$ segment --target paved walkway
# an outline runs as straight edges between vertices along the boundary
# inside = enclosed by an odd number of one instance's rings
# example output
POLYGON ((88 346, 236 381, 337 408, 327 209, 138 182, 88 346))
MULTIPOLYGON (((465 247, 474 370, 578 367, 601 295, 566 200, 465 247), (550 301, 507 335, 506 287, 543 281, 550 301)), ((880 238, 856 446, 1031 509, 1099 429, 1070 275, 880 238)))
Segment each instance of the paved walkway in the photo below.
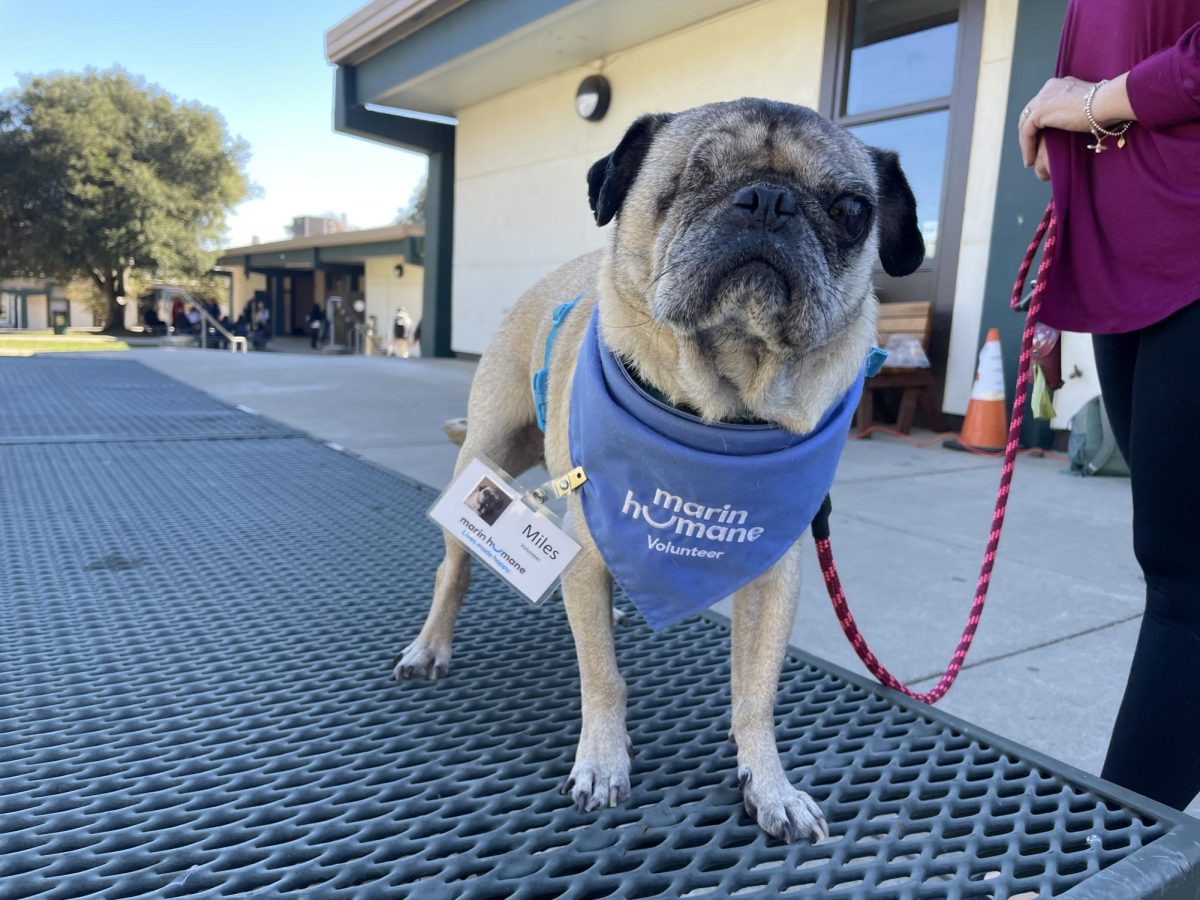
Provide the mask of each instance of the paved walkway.
MULTIPOLYGON (((1057 460, 1023 458, 1017 466, 1008 518, 988 606, 967 668, 940 708, 1088 771, 1099 772, 1141 617, 1143 584, 1130 547, 1131 506, 1128 479, 1070 478, 1057 460)), ((918 450, 891 439, 850 443, 834 490, 833 544, 851 606, 875 651, 897 675, 923 689, 932 686, 957 642, 975 585, 999 473, 998 462, 939 449, 918 450)), ((134 351, 132 357, 230 402, 242 404, 437 487, 445 486, 456 454, 441 434, 442 421, 463 414, 473 366, 463 361, 341 358, 259 353, 242 356, 183 350, 134 351)), ((857 671, 863 671, 836 625, 814 560, 805 574, 805 588, 792 643, 857 671)))
POLYGON ((444 485, 453 469, 457 449, 447 442, 441 425, 446 419, 463 415, 475 364, 465 361, 351 356, 329 356, 313 353, 251 352, 246 354, 166 348, 134 351, 129 356, 231 403, 244 405, 323 439, 345 446, 366 458, 432 485, 444 485))

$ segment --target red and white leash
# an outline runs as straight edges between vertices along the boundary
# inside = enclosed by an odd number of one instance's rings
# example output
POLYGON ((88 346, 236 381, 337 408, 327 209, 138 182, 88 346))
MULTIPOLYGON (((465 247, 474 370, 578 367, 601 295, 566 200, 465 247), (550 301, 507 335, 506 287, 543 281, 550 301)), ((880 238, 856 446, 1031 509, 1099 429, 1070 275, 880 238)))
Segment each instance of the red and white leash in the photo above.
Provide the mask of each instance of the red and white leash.
POLYGON ((1028 307, 1020 354, 1013 410, 990 532, 981 567, 979 579, 967 622, 957 647, 941 678, 934 688, 924 693, 915 692, 890 673, 870 649, 848 607, 834 561, 827 528, 814 535, 817 553, 828 592, 841 627, 859 657, 873 675, 884 685, 925 703, 933 704, 943 697, 953 684, 962 668, 974 638, 984 608, 1003 525, 1018 448, 1029 384, 1031 379, 1032 343, 1045 285, 1044 274, 1052 262, 1056 240, 1056 216, 1051 202, 1045 213, 1021 265, 1011 299, 1013 310, 1019 309, 1028 274, 1043 238, 1046 242, 1035 287, 1028 307))

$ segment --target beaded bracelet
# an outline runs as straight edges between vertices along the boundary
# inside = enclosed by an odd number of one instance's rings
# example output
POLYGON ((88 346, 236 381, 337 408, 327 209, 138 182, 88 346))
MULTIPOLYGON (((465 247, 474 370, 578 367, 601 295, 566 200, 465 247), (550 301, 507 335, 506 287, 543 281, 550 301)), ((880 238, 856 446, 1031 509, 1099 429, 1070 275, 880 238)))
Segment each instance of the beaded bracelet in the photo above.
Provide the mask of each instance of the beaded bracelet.
POLYGON ((1094 97, 1099 88, 1108 83, 1108 78, 1092 85, 1085 98, 1084 111, 1095 143, 1087 146, 1097 154, 1109 149, 1102 143, 1105 137, 1116 137, 1118 150, 1126 145, 1125 135, 1133 123, 1132 121, 1124 121, 1116 130, 1109 130, 1100 125, 1095 118, 1092 109, 1094 97))

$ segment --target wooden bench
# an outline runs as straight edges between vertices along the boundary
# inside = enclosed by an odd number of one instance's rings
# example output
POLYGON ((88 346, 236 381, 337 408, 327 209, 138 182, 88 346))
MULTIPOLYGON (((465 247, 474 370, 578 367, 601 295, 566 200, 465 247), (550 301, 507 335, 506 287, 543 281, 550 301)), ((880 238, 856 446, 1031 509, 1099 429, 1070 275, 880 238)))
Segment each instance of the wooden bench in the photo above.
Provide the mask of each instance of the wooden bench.
MULTIPOLYGON (((866 380, 862 397, 855 416, 855 432, 860 435, 873 425, 874 391, 888 389, 897 389, 902 391, 896 426, 901 433, 908 434, 911 430, 915 412, 919 403, 930 427, 937 431, 943 430, 942 416, 933 400, 932 389, 936 381, 930 368, 886 366, 880 373, 866 380)), ((919 338, 922 347, 928 355, 933 309, 932 301, 880 303, 877 326, 879 347, 885 347, 891 335, 912 335, 919 338)))

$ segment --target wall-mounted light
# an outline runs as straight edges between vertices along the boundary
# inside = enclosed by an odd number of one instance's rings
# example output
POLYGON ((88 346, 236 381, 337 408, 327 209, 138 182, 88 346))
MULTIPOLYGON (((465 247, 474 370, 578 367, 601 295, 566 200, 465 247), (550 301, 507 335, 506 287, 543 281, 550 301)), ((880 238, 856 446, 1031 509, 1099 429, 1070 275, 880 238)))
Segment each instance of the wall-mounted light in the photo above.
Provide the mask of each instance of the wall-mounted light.
POLYGON ((404 266, 402 263, 394 265, 395 274, 397 278, 402 278, 404 275, 404 266))
POLYGON ((588 121, 600 121, 606 113, 611 99, 611 87, 607 78, 602 75, 590 75, 583 80, 578 87, 575 96, 575 109, 579 116, 588 121))

